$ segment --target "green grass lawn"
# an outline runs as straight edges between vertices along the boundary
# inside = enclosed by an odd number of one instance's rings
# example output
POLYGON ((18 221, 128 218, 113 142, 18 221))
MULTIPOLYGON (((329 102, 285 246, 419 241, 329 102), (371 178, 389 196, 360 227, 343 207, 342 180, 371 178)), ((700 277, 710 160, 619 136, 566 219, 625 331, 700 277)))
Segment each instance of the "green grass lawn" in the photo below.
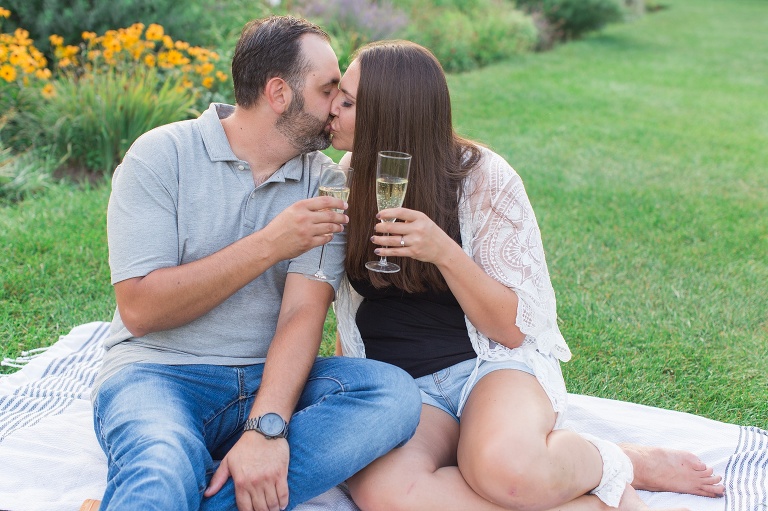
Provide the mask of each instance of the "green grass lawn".
POLYGON ((768 5, 758 1, 675 1, 662 11, 627 25, 615 25, 585 40, 468 75, 452 77, 452 90, 459 130, 500 150, 524 178, 541 226, 551 274, 558 298, 561 328, 575 355, 564 367, 570 391, 661 406, 743 424, 768 425, 768 59, 764 36, 768 27, 768 5))
MULTIPOLYGON (((450 79, 458 130, 487 144, 506 157, 524 179, 539 220, 558 302, 561 328, 575 355, 563 368, 571 391, 691 412, 724 421, 768 428, 768 59, 764 34, 768 32, 768 7, 763 0, 667 0, 668 8, 628 24, 615 25, 582 41, 450 79)), ((107 186, 81 191, 62 186, 42 197, 0 209, 0 352, 13 357, 21 350, 50 344, 77 324, 97 320, 110 320, 114 306, 107 261, 105 217, 107 186)))

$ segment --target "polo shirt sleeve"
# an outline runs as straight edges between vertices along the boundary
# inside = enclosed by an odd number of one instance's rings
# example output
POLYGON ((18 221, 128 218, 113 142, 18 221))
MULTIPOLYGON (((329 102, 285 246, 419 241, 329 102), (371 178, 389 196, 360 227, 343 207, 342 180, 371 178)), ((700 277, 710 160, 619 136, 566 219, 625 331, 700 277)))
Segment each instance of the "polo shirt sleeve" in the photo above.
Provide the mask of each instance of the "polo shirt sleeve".
POLYGON ((174 169, 166 169, 163 176, 147 163, 153 160, 153 154, 158 148, 158 132, 149 136, 145 135, 137 141, 114 172, 107 214, 109 257, 112 284, 131 278, 144 276, 159 268, 175 266, 179 264, 177 213, 178 179, 174 179, 174 169))

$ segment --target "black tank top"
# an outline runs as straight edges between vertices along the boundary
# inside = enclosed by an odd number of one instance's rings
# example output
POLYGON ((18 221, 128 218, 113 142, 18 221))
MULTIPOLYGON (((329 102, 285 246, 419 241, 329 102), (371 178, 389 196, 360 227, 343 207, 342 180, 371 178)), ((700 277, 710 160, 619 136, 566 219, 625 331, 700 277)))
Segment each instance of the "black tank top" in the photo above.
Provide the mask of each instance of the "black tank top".
POLYGON ((412 377, 417 378, 433 373, 476 356, 469 339, 463 311, 451 291, 435 292, 431 291, 410 294, 391 286, 383 289, 375 289, 368 280, 352 280, 351 285, 364 299, 356 313, 356 323, 365 346, 366 357, 393 364, 407 371, 412 377))

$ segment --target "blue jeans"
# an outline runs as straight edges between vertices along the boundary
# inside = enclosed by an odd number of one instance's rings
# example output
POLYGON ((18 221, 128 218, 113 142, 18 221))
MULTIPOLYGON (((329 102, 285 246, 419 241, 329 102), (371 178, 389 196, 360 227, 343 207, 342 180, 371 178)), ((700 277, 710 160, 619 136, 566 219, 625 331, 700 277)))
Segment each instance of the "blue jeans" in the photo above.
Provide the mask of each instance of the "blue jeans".
MULTIPOLYGON (((101 386, 94 402, 94 423, 97 437, 108 458, 108 479, 101 509, 215 510, 236 509, 232 478, 214 497, 203 499, 203 493, 220 460, 239 438, 261 383, 264 364, 241 367, 202 365, 175 366, 152 364, 136 364, 120 371, 101 386)), ((412 378, 400 368, 370 360, 336 357, 316 359, 289 425, 290 459, 288 477, 290 509, 338 484, 393 448, 402 445, 413 435, 419 419, 421 404, 419 392, 412 378)))

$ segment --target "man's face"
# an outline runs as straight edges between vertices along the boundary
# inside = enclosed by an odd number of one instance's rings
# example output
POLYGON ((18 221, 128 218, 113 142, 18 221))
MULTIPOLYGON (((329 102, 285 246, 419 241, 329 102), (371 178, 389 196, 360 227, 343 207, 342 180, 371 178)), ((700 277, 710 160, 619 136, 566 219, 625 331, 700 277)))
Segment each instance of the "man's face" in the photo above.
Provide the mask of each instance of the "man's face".
POLYGON ((302 53, 311 66, 305 77, 303 89, 299 91, 294 90, 291 104, 276 123, 276 127, 291 143, 301 153, 325 149, 330 145, 330 112, 333 100, 338 92, 338 84, 341 76, 336 56, 331 47, 325 40, 313 34, 307 34, 301 39, 302 53))

